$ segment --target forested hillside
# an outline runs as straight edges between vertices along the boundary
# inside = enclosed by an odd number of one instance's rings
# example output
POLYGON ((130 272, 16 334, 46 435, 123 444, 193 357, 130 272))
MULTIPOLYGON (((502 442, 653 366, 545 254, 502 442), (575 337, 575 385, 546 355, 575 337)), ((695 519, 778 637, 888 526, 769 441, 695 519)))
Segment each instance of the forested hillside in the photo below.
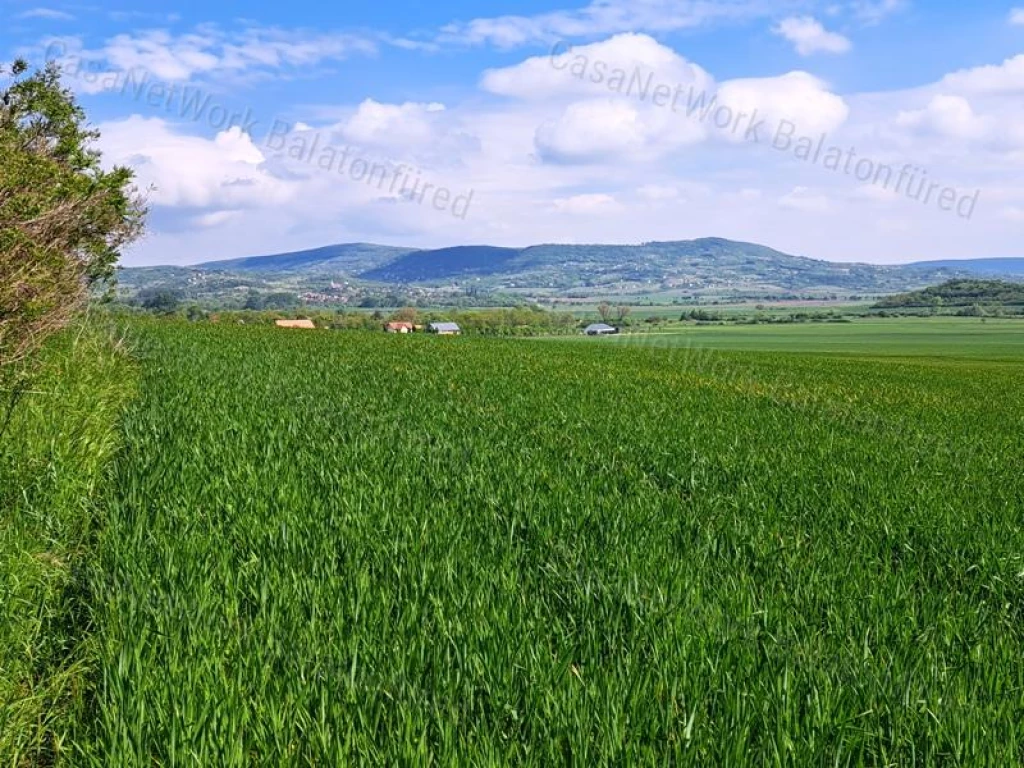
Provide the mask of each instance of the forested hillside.
POLYGON ((1024 305, 1024 283, 1016 283, 994 280, 961 279, 949 281, 938 285, 920 290, 887 297, 876 304, 878 308, 925 307, 963 307, 976 305, 991 306, 1024 305))

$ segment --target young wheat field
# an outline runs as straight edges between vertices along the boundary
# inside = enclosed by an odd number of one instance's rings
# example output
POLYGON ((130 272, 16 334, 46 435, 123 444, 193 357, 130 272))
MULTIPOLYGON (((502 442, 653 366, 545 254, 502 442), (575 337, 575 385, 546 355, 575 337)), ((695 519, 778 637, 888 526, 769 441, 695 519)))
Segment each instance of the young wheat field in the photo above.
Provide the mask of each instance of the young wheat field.
POLYGON ((618 344, 457 339, 150 323, 132 329, 139 393, 128 408, 90 569, 92 695, 69 735, 74 763, 99 766, 384 765, 1012 765, 1024 761, 1024 362, 898 357, 888 359, 623 347, 618 344))

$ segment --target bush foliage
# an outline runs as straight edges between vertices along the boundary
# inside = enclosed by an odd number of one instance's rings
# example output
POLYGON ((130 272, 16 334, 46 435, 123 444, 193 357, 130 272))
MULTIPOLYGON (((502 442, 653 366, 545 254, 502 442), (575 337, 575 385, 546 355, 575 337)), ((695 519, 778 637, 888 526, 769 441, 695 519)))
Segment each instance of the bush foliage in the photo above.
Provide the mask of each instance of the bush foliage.
POLYGON ((64 326, 83 302, 91 286, 112 277, 120 249, 141 234, 145 209, 133 186, 133 172, 124 166, 103 170, 100 153, 91 147, 99 134, 87 126, 86 118, 71 92, 61 86, 59 69, 53 64, 30 75, 26 63, 19 61, 10 68, 0 93, 0 369, 26 357, 54 331, 64 326))

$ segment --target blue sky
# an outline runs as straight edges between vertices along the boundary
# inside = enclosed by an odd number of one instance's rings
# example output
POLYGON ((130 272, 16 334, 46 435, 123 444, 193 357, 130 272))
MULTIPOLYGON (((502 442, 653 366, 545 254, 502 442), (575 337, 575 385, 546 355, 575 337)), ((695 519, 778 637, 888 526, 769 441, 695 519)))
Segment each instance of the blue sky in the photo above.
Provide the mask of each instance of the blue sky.
POLYGON ((919 259, 1024 256, 1024 1, 959 3, 931 0, 541 0, 506 2, 247 3, 1 0, 0 60, 57 58, 100 133, 106 161, 134 166, 153 212, 149 236, 125 255, 127 264, 186 263, 359 240, 427 247, 466 243, 629 242, 720 236, 757 241, 794 253, 835 260, 892 263, 919 259))

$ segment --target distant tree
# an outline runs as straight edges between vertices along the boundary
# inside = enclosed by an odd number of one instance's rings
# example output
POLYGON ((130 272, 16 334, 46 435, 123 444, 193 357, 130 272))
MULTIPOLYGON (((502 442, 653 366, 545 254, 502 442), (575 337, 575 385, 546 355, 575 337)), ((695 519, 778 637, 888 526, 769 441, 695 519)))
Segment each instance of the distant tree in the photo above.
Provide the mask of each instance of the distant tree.
POLYGON ((619 323, 624 322, 631 313, 632 309, 629 305, 621 305, 616 308, 616 316, 619 323))
POLYGON ((269 309, 284 310, 298 308, 302 302, 296 294, 288 292, 275 292, 264 295, 262 302, 262 309, 269 309))
POLYGON ((177 311, 181 303, 181 295, 176 291, 168 289, 154 289, 140 294, 138 298, 143 308, 150 311, 165 314, 169 314, 177 311))
POLYGON ((715 312, 711 312, 701 309, 696 309, 690 311, 689 315, 684 314, 681 319, 685 320, 688 319, 694 320, 700 322, 711 322, 723 320, 721 313, 715 312))
POLYGON ((610 320, 612 312, 612 308, 610 304, 606 302, 602 302, 597 305, 597 310, 603 322, 607 322, 610 320))
POLYGON ((247 295, 242 307, 243 310, 257 311, 262 310, 264 306, 262 294, 254 290, 250 290, 247 295))
POLYGON ((187 319, 193 322, 201 321, 207 319, 207 312, 197 305, 193 304, 186 309, 185 314, 187 319))
POLYGON ((420 314, 417 309, 413 307, 407 306, 397 311, 394 316, 395 321, 404 322, 416 323, 420 314))
POLYGON ((133 172, 123 166, 103 171, 100 154, 91 147, 99 133, 87 128, 85 115, 71 92, 61 86, 59 69, 53 64, 30 75, 27 63, 18 60, 7 70, 0 70, 0 369, 27 356, 50 334, 63 326, 84 303, 92 286, 112 280, 120 249, 141 235, 146 209, 132 186, 133 172))

